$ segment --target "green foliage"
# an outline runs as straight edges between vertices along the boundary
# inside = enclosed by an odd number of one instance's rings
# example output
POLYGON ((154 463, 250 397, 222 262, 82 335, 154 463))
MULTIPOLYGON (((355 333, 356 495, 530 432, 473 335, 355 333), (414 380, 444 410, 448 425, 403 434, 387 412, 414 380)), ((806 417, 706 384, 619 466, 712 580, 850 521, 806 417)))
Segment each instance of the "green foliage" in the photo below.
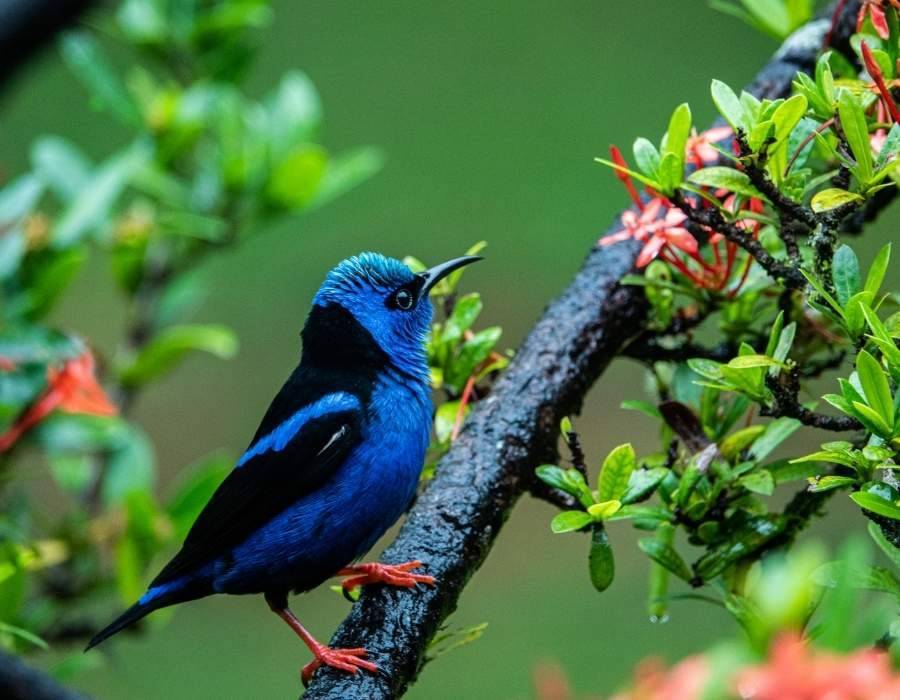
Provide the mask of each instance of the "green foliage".
MULTIPOLYGON (((335 155, 319 143, 323 109, 313 84, 301 71, 290 71, 261 99, 246 94, 240 85, 273 14, 268 0, 223 3, 123 0, 102 39, 95 32, 79 31, 64 35, 59 46, 64 61, 98 112, 98 131, 111 119, 128 135, 97 163, 64 136, 41 136, 30 146, 30 168, 0 189, 0 467, 4 472, 4 510, 0 521, 0 644, 20 650, 57 643, 52 635, 85 616, 94 596, 114 590, 128 605, 144 591, 153 567, 174 549, 233 462, 214 455, 185 471, 181 484, 167 500, 156 493, 156 459, 150 439, 129 416, 134 399, 198 351, 228 360, 237 350, 237 338, 228 327, 189 318, 204 288, 196 270, 213 254, 259 233, 281 217, 297 215, 325 204, 370 177, 380 166, 380 155, 370 147, 335 155), (94 255, 108 262, 126 309, 123 341, 115 351, 91 347, 73 333, 56 330, 49 320, 74 279, 94 255), (12 464, 25 454, 42 458, 65 500, 48 513, 34 500, 12 464), (108 59, 110 43, 125 61, 108 59), (64 592, 47 582, 67 580, 64 592), (91 355, 99 359, 96 379, 91 355)), ((454 366, 479 363, 486 340, 469 344, 454 366)), ((39 461, 30 466, 28 480, 39 478, 39 461)))
POLYGON ((742 20, 759 31, 778 40, 783 40, 792 32, 811 19, 815 5, 815 0, 739 0, 735 2, 731 0, 710 0, 710 6, 719 11, 742 20))

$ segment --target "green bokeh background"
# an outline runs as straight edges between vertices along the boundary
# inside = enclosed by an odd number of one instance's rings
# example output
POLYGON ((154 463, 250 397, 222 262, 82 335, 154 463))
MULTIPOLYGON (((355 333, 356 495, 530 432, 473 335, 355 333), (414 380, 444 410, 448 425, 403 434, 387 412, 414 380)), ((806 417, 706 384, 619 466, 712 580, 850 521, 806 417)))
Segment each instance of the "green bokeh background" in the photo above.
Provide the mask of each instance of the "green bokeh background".
MULTIPOLYGON (((213 290, 197 318, 231 324, 241 336, 242 352, 230 363, 195 357, 141 399, 137 416, 155 441, 164 486, 185 464, 219 447, 238 453, 245 446, 266 406, 298 357, 298 332, 314 291, 328 268, 346 256, 368 248, 399 256, 410 253, 432 263, 460 253, 477 239, 489 240, 488 260, 469 271, 465 283, 485 297, 484 322, 505 326, 504 346, 515 347, 551 297, 563 288, 589 248, 627 201, 611 173, 591 161, 611 144, 661 134, 673 106, 686 99, 701 126, 714 118, 707 89, 713 76, 736 86, 747 83, 777 45, 696 0, 634 2, 551 0, 420 2, 394 0, 381 2, 280 0, 247 89, 261 95, 290 67, 307 71, 321 92, 326 112, 325 143, 336 150, 365 143, 380 145, 387 157, 385 170, 364 186, 310 216, 292 220, 211 261, 203 271, 213 290)), ((734 631, 731 620, 711 605, 676 603, 669 624, 650 624, 645 613, 646 563, 626 525, 610 532, 618 557, 616 582, 602 597, 592 590, 586 572, 587 540, 577 535, 551 536, 549 506, 524 500, 512 515, 491 556, 466 589, 450 627, 490 622, 484 637, 429 664, 409 698, 530 698, 532 669, 541 661, 557 661, 580 693, 607 694, 626 680, 635 662, 649 654, 676 659, 734 631)), ((296 698, 299 667, 309 659, 306 650, 257 598, 213 598, 180 607, 166 624, 142 637, 124 635, 107 647, 105 667, 80 674, 73 683, 100 698, 296 698)), ((9 175, 26 168, 29 143, 39 134, 60 133, 100 158, 123 143, 126 136, 105 115, 94 113, 52 48, 34 61, 0 97, 0 166, 9 175)), ((592 462, 626 439, 645 449, 654 447, 654 427, 643 417, 617 409, 622 398, 640 396, 643 375, 636 365, 617 361, 591 394, 579 423, 592 462)), ((120 333, 122 309, 102 259, 88 266, 57 313, 57 322, 93 338, 100 347, 112 347, 120 333)), ((348 608, 344 601, 325 587, 296 600, 294 609, 315 634, 327 639, 348 608)), ((855 517, 851 509, 835 508, 835 522, 855 517)), ((881 223, 872 237, 886 239, 889 225, 881 223)))

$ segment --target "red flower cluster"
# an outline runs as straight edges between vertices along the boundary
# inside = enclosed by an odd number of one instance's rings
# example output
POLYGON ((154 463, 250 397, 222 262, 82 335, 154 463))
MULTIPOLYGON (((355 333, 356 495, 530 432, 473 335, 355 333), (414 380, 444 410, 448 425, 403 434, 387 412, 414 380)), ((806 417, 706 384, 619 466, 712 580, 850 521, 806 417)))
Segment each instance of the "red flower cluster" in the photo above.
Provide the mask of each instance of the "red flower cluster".
POLYGON ((900 11, 900 0, 864 0, 858 12, 856 30, 857 33, 861 32, 866 18, 868 16, 877 34, 883 39, 889 39, 889 27, 885 12, 885 7, 889 4, 900 11))
POLYGON ((888 654, 872 649, 864 649, 846 656, 812 649, 797 635, 785 635, 774 643, 768 661, 762 665, 745 669, 737 676, 736 687, 739 697, 749 700, 891 700, 900 697, 900 675, 892 670, 888 654))
MULTIPOLYGON (((731 282, 738 254, 738 246, 717 233, 710 231, 708 240, 712 255, 712 261, 702 257, 697 239, 683 226, 687 216, 666 198, 648 188, 649 201, 642 200, 630 176, 623 170, 616 169, 615 173, 625 186, 637 210, 628 210, 621 215, 622 229, 601 239, 600 244, 606 246, 623 240, 632 239, 645 243, 636 261, 637 268, 643 268, 656 258, 666 261, 697 287, 722 292, 731 282)), ((716 127, 700 134, 694 133, 686 144, 686 159, 699 168, 717 161, 719 154, 712 144, 719 142, 733 134, 729 127, 716 127)), ((763 212, 762 202, 757 199, 749 199, 741 204, 740 211, 763 212)), ((741 276, 729 292, 730 297, 737 293, 747 276, 752 259, 748 256, 741 276)), ((754 236, 758 235, 760 225, 758 221, 748 218, 737 222, 754 236)), ((627 168, 627 164, 619 149, 612 145, 610 151, 613 161, 621 168, 627 168)), ((732 194, 724 200, 724 206, 736 215, 737 198, 732 194)), ((718 191, 717 196, 729 195, 724 191, 718 191)))
MULTIPOLYGON (((737 697, 743 700, 891 700, 900 697, 900 674, 892 670, 888 654, 872 649, 864 649, 845 656, 812 648, 796 634, 786 634, 775 641, 764 664, 743 668, 731 679, 730 686, 737 697)), ((667 670, 659 661, 646 661, 638 667, 634 687, 616 696, 612 700, 700 700, 713 678, 711 666, 704 656, 692 656, 667 670)))
MULTIPOLYGON (((0 436, 0 453, 6 452, 13 447, 24 434, 57 409, 72 413, 83 413, 103 416, 116 415, 117 409, 98 382, 94 373, 94 359, 90 352, 86 351, 79 356, 65 362, 60 370, 49 366, 47 373, 47 387, 42 393, 8 430, 0 436)), ((14 364, 8 361, 3 366, 4 371, 15 368, 14 364)))

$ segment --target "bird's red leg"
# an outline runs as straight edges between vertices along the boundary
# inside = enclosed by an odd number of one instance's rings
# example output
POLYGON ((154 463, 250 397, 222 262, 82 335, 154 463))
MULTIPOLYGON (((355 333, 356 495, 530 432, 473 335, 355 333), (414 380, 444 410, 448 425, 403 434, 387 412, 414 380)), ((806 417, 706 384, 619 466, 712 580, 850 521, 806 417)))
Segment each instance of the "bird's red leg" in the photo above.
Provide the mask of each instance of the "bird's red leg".
POLYGON ((412 573, 412 570, 422 567, 422 562, 417 560, 397 564, 366 563, 351 565, 340 570, 337 575, 349 577, 342 581, 342 588, 346 594, 358 586, 381 583, 393 586, 412 588, 418 583, 430 585, 435 585, 435 578, 429 575, 412 573))
POLYGON ((360 668, 373 673, 378 671, 377 665, 365 659, 367 652, 365 648, 354 648, 334 649, 320 643, 309 633, 292 612, 285 604, 274 603, 267 595, 267 601, 271 609, 288 624, 301 639, 313 654, 314 658, 311 662, 304 666, 301 672, 302 684, 307 685, 313 674, 320 666, 325 665, 353 674, 360 668))

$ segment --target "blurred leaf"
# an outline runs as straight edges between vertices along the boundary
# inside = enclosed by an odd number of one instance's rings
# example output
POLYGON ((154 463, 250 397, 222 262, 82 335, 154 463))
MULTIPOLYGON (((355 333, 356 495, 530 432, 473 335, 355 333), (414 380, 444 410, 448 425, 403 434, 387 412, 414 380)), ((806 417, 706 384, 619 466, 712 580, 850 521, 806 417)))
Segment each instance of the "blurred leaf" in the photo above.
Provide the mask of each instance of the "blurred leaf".
POLYGON ((171 370, 191 351, 203 351, 224 359, 232 357, 237 352, 237 339, 233 332, 225 326, 208 324, 209 325, 185 324, 166 328, 141 350, 130 365, 121 370, 120 375, 121 381, 128 385, 138 385, 143 384, 171 370))
POLYGON ((96 169, 90 179, 65 211, 53 229, 52 236, 53 245, 57 248, 65 248, 77 243, 93 231, 105 225, 112 209, 120 195, 138 170, 146 164, 151 156, 149 144, 143 141, 137 141, 124 151, 111 157, 96 169))
POLYGON ((466 330, 469 330, 482 311, 483 305, 479 293, 470 293, 459 298, 454 305, 452 312, 444 325, 441 337, 442 342, 452 343, 458 341, 466 330))
POLYGON ((32 319, 44 317, 59 299, 87 260, 87 253, 84 249, 73 248, 56 252, 46 251, 41 255, 39 263, 32 269, 27 294, 27 316, 32 319))
POLYGON ((63 58, 76 77, 84 83, 96 105, 106 109, 123 123, 131 127, 140 126, 141 116, 134 102, 121 81, 104 57, 95 41, 85 32, 69 32, 63 36, 60 45, 63 58))
POLYGON ((90 485, 93 475, 93 462, 89 456, 82 454, 57 454, 48 456, 50 469, 54 479, 62 490, 75 494, 81 494, 90 485))
POLYGON ((595 588, 601 592, 607 589, 614 579, 615 570, 614 557, 605 528, 596 524, 593 529, 589 557, 589 570, 591 581, 595 588))
POLYGON ((638 400, 623 400, 619 407, 626 410, 633 410, 638 411, 651 418, 659 420, 663 417, 656 405, 646 401, 638 400))
POLYGON ((44 650, 48 650, 49 646, 41 637, 27 630, 5 622, 0 621, 0 636, 5 635, 9 635, 16 637, 25 641, 32 645, 44 650))
POLYGON ((313 199, 309 204, 310 208, 317 208, 344 194, 370 178, 383 168, 384 158, 380 150, 370 147, 364 147, 330 158, 313 199))
POLYGON ((738 483, 749 491, 763 495, 770 496, 774 491, 775 483, 772 474, 764 469, 757 471, 740 478, 738 483))
POLYGON ((108 454, 105 473, 101 487, 101 497, 106 506, 120 503, 133 494, 141 492, 151 493, 155 479, 155 464, 152 446, 146 435, 136 426, 126 424, 125 438, 121 446, 108 454))
POLYGON ((279 155, 287 152, 297 145, 314 137, 321 118, 321 105, 319 96, 312 82, 305 73, 293 69, 283 76, 276 92, 268 101, 269 123, 268 131, 272 155, 279 155))
POLYGON ((893 564, 896 569, 900 572, 900 549, 887 540, 881 528, 871 521, 868 525, 868 531, 871 537, 882 551, 893 564))
POLYGON ((460 401, 446 401, 439 406, 436 411, 434 424, 436 437, 439 443, 445 443, 449 441, 456 419, 459 409, 460 401))
POLYGON ((181 541, 187 534, 200 512, 230 471, 234 461, 224 455, 217 454, 211 456, 188 468, 181 473, 181 478, 173 497, 169 500, 166 509, 173 523, 175 531, 174 539, 181 541))
POLYGON ((76 146, 64 138, 56 136, 45 136, 36 140, 31 149, 31 159, 37 175, 63 202, 69 203, 81 192, 91 176, 92 164, 76 146))
POLYGON ((312 201, 319 187, 327 168, 328 156, 324 149, 314 144, 303 144, 292 149, 274 168, 266 188, 267 197, 273 204, 288 208, 301 208, 312 201))

